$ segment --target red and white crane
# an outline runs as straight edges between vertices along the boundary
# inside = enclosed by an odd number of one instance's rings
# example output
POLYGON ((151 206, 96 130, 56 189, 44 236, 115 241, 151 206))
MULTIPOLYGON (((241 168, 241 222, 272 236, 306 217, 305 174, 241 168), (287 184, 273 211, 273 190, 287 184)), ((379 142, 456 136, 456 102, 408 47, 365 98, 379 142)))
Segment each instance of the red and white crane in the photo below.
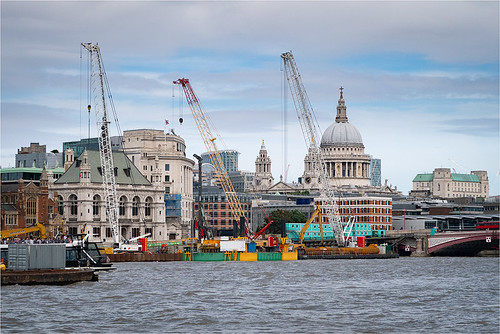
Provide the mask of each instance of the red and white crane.
POLYGON ((234 219, 236 219, 239 224, 239 229, 244 228, 240 225, 244 220, 244 226, 245 236, 250 237, 251 232, 249 228, 247 219, 245 213, 232 184, 217 146, 216 141, 217 138, 212 134, 212 129, 214 127, 210 119, 206 114, 188 79, 182 78, 172 82, 182 86, 187 101, 210 158, 212 164, 215 168, 215 171, 219 181, 225 194, 234 219))

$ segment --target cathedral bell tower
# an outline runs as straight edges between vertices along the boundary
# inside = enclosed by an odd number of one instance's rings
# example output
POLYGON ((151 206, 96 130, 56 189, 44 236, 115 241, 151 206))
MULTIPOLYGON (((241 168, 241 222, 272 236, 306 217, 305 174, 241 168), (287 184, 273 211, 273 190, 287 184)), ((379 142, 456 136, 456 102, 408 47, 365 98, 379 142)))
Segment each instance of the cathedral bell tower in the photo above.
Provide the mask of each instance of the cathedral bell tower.
POLYGON ((264 140, 262 140, 261 148, 255 162, 255 175, 253 179, 252 185, 253 191, 264 191, 268 189, 273 185, 274 181, 271 171, 271 160, 267 153, 267 150, 264 143, 264 140))

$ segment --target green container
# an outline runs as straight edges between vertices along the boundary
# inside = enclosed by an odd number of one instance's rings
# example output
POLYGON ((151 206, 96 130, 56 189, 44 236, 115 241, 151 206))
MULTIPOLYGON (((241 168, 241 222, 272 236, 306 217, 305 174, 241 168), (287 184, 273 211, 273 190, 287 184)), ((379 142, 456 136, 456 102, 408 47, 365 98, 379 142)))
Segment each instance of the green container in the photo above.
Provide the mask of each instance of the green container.
POLYGON ((194 253, 192 258, 193 261, 224 261, 224 253, 194 253))
POLYGON ((277 252, 268 252, 270 253, 264 252, 260 252, 258 253, 257 254, 257 261, 281 261, 281 253, 277 252))

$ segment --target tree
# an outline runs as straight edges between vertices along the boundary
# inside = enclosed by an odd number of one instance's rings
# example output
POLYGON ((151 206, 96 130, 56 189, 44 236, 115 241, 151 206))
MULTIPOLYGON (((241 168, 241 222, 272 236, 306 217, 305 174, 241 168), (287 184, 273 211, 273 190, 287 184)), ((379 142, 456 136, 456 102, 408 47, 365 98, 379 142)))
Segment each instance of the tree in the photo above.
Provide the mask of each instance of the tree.
MULTIPOLYGON (((273 222, 264 233, 268 234, 281 234, 281 223, 283 219, 287 223, 305 223, 307 220, 307 215, 295 209, 290 211, 286 210, 276 210, 271 213, 269 217, 273 222)), ((258 230, 264 227, 265 225, 259 227, 258 230)), ((267 217, 266 219, 266 224, 268 223, 267 217)))

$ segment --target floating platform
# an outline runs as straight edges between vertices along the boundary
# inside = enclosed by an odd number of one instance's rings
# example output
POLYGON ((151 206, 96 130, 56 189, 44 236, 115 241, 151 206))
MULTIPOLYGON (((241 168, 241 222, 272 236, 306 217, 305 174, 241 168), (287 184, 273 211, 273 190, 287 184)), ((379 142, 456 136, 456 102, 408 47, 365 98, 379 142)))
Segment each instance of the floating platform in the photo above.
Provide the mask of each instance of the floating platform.
POLYGON ((176 253, 172 254, 168 253, 150 253, 146 252, 142 253, 124 252, 125 253, 107 254, 111 262, 159 262, 178 261, 182 261, 182 253, 176 253))
POLYGON ((296 252, 288 252, 284 253, 278 252, 238 252, 234 251, 230 252, 220 252, 194 253, 186 252, 182 254, 182 261, 199 261, 203 262, 218 261, 281 261, 297 260, 298 256, 296 252))
POLYGON ((396 254, 359 254, 352 253, 348 254, 314 254, 310 255, 306 254, 300 256, 300 260, 319 259, 382 259, 395 258, 399 258, 399 254, 395 253, 396 254))
POLYGON ((33 270, 6 270, 1 272, 1 286, 18 284, 23 285, 35 285, 39 284, 60 285, 65 285, 83 281, 98 281, 98 277, 93 269, 84 268, 80 269, 55 269, 33 270))

